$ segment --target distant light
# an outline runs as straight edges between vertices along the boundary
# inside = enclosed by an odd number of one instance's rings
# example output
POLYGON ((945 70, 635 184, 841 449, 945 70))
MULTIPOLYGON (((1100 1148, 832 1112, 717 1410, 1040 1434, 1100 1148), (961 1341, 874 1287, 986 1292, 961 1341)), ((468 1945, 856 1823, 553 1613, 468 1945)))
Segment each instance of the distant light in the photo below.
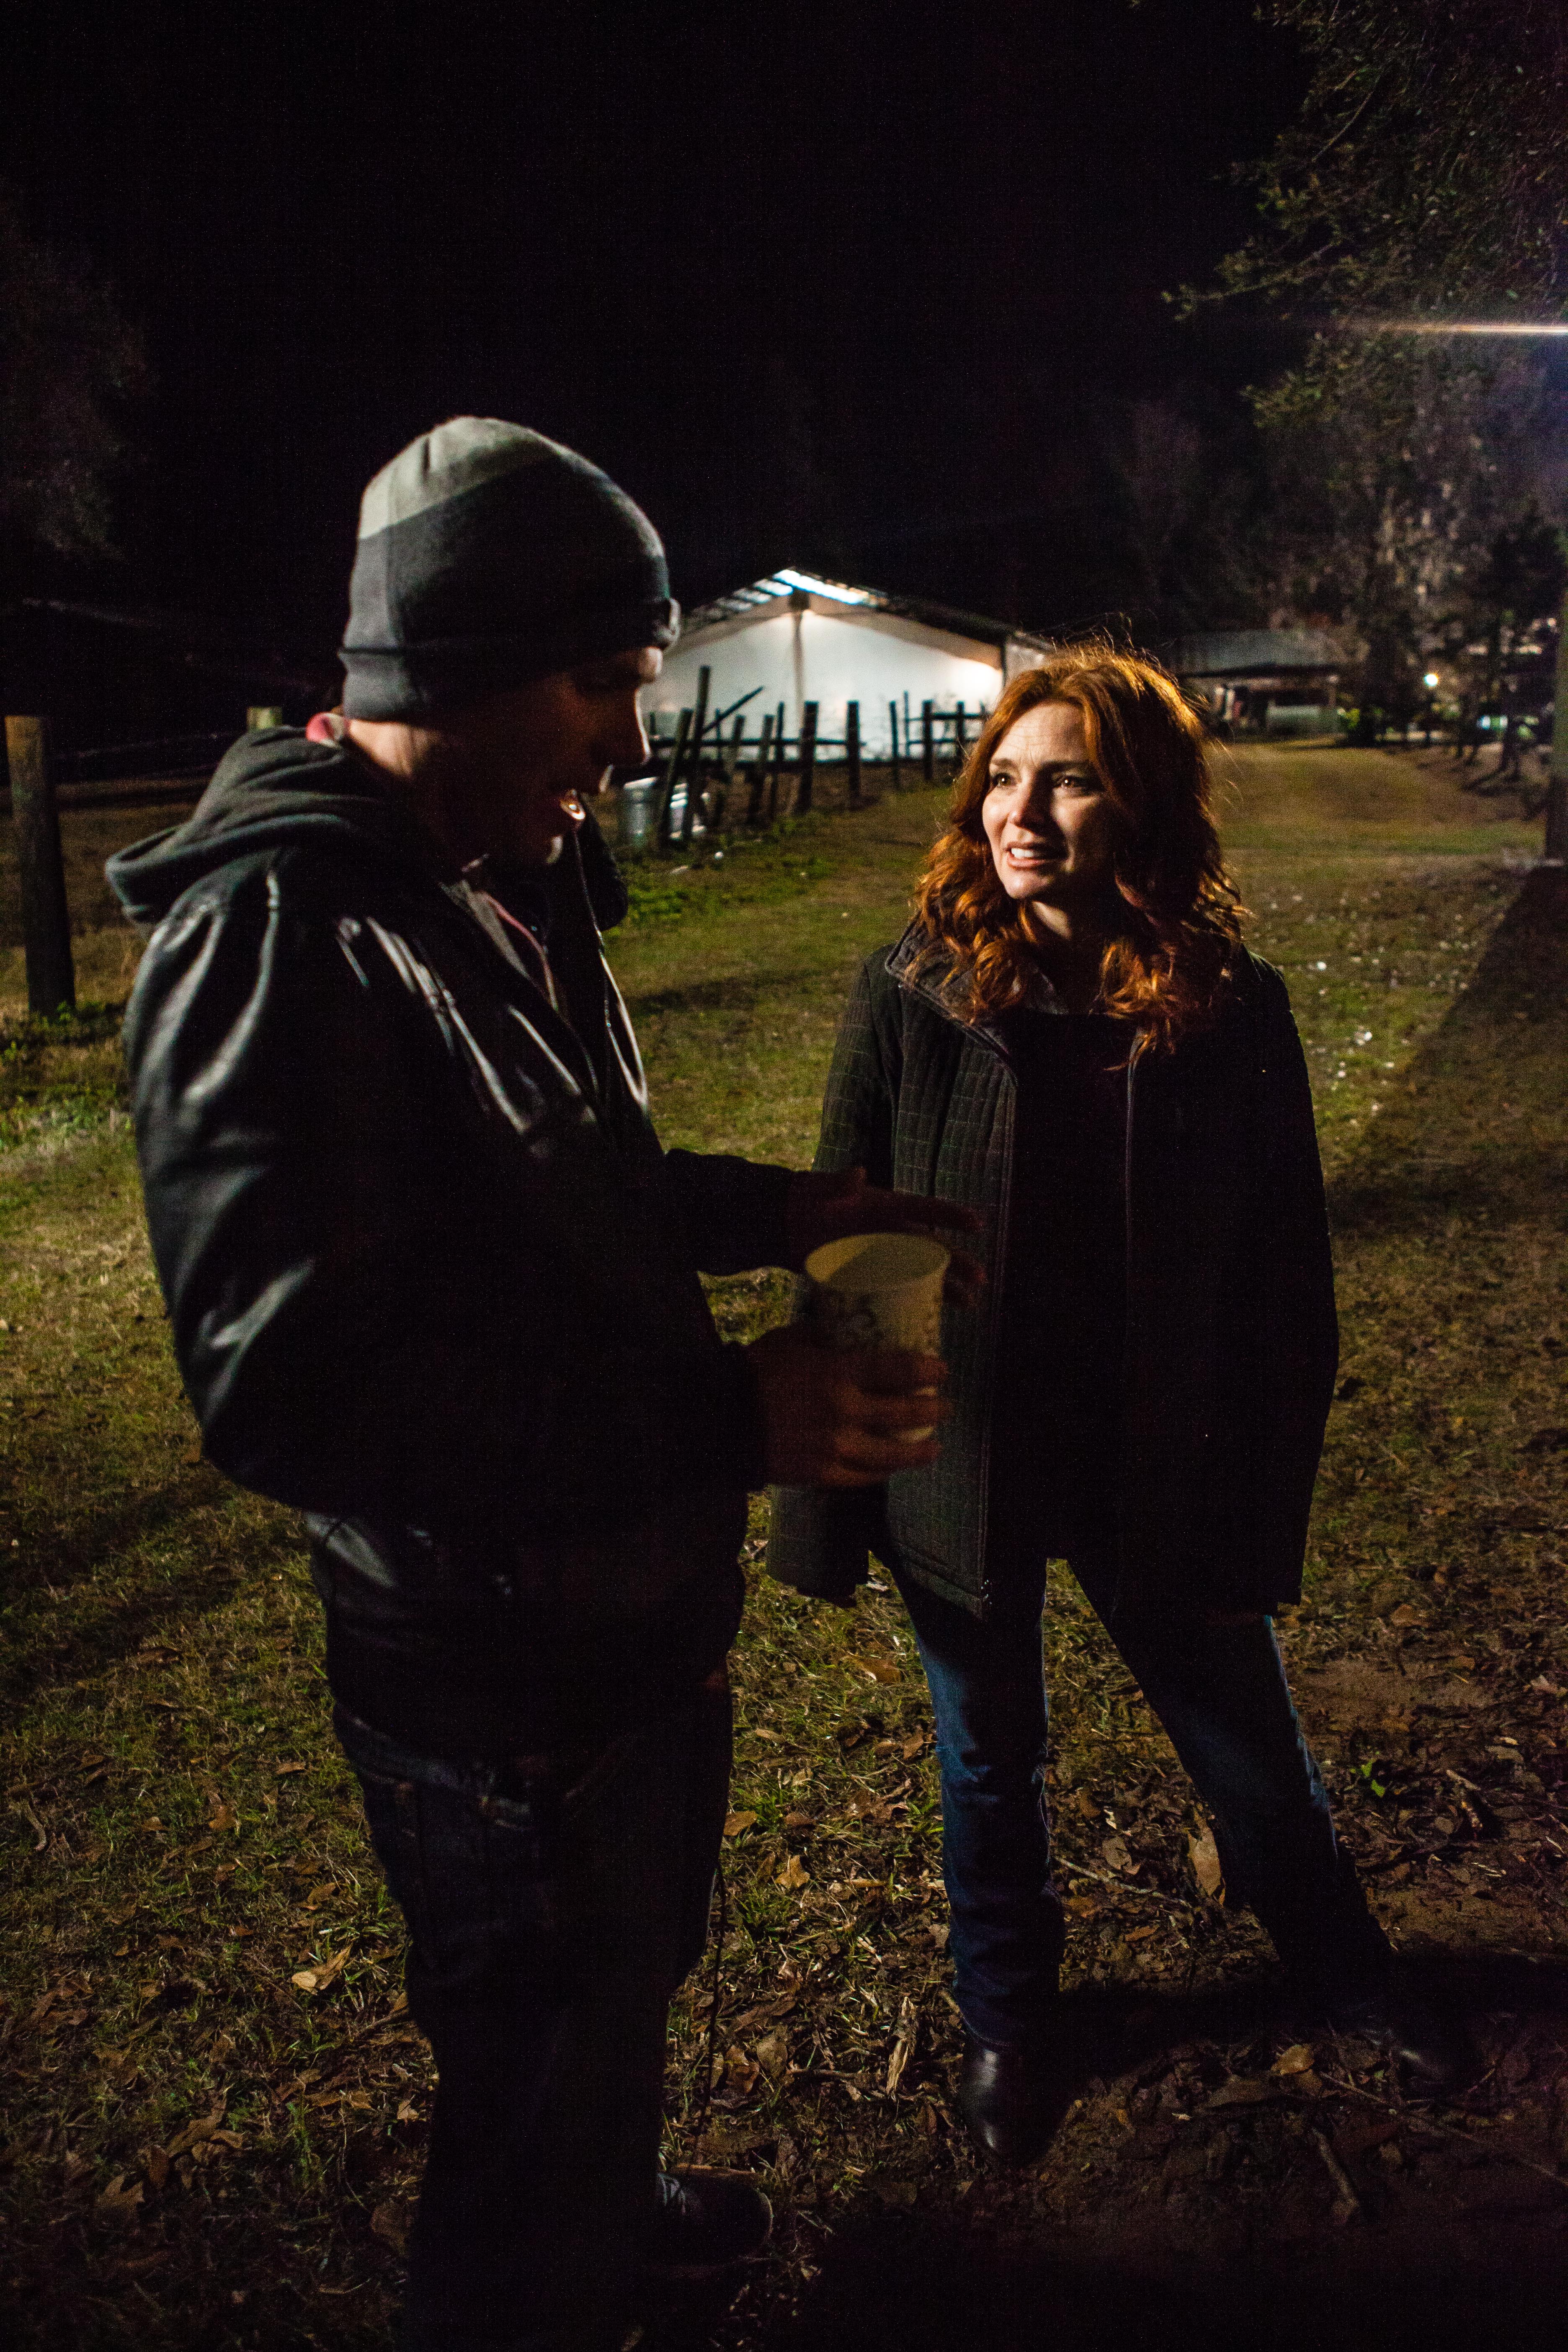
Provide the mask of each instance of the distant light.
POLYGON ((792 569, 782 569, 772 577, 790 589, 804 591, 849 604, 868 604, 875 601, 871 593, 834 583, 792 569))
POLYGON ((1354 331, 1369 334, 1404 334, 1538 337, 1568 337, 1568 322, 1521 322, 1442 321, 1427 320, 1393 320, 1362 319, 1344 322, 1354 331))
POLYGON ((1434 689, 1438 687, 1440 680, 1439 674, 1433 672, 1426 672, 1424 677, 1424 683, 1428 689, 1434 689))

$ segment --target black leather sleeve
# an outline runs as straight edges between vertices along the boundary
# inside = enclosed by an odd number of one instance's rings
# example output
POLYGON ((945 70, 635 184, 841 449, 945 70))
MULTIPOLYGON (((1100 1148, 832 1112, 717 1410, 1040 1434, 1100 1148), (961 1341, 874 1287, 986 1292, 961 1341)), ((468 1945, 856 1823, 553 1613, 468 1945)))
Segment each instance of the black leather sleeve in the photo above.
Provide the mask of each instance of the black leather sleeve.
MULTIPOLYGON (((179 1362, 214 1461, 241 1484, 321 1515, 393 1511, 416 1523, 492 1536, 510 1529, 555 1542, 638 1521, 665 1496, 685 1497, 761 1477, 755 1386, 742 1355, 629 1310, 620 1328, 580 1315, 557 1237, 574 1225, 563 1213, 533 1249, 528 1234, 527 1171, 573 1193, 574 1111, 543 1103, 527 1152, 488 1161, 485 1122, 476 1118, 472 1150, 452 1150, 449 1128, 466 1115, 447 1008, 415 985, 372 984, 340 926, 292 908, 272 866, 226 868, 221 888, 196 893, 161 927, 142 964, 127 1031, 147 1213, 179 1362), (468 1167, 474 1181, 455 1193, 452 1169, 468 1167)), ((566 1203, 589 1227, 584 1252, 616 1220, 586 1187, 566 1203)))

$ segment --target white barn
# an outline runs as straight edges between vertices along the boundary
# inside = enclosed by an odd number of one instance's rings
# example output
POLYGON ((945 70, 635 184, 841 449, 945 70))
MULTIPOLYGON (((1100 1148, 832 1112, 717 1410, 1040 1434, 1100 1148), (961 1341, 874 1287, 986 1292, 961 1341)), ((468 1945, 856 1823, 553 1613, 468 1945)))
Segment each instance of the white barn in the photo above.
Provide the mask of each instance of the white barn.
POLYGON ((944 712, 962 703, 972 718, 992 708, 1005 677, 1048 650, 1049 641, 974 615, 788 569, 691 611, 658 680, 643 691, 644 716, 652 736, 668 738, 676 731, 679 711, 697 704, 700 668, 709 668, 708 719, 743 704, 748 734, 754 742, 762 719, 784 705, 786 733, 798 735, 805 703, 818 705, 818 735, 831 744, 845 737, 847 704, 858 700, 862 747, 868 757, 885 757, 892 751, 890 705, 899 713, 900 748, 907 756, 919 746, 921 703, 930 700, 944 712))

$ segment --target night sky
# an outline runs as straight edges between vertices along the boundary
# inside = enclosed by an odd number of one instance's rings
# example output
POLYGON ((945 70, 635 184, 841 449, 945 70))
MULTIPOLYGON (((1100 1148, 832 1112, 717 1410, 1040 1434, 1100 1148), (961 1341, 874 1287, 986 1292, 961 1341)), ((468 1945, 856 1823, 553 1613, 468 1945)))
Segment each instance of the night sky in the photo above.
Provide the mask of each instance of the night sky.
POLYGON ((336 641, 359 490, 371 472, 419 428, 464 409, 512 416, 583 448, 640 499, 668 539, 678 593, 689 603, 790 562, 1046 626, 1121 600, 1115 531, 1098 521, 1103 457, 1129 402, 1171 399, 1218 433, 1230 428, 1239 387, 1286 355, 1278 330, 1226 313, 1194 329, 1173 324, 1161 293, 1207 270, 1253 218, 1228 165, 1265 152, 1304 84, 1297 52, 1237 0, 1051 0, 1036 7, 844 0, 837 6, 379 5, 290 11, 232 0, 101 9, 13 0, 0 118, 4 168, 33 229, 88 253, 147 339, 154 389, 133 429, 142 457, 122 496, 124 564, 105 584, 121 600, 207 612, 312 655, 336 641))

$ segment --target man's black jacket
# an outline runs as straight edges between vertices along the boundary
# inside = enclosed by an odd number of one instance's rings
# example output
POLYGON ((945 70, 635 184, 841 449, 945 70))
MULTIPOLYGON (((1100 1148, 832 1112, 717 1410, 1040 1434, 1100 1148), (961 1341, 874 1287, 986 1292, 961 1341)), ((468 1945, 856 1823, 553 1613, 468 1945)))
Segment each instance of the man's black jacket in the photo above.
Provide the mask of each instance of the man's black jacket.
POLYGON ((746 1488, 761 1481, 761 1437, 752 1375, 715 1333, 697 1274, 783 1261, 785 1171, 662 1150, 652 1129, 637 1044, 601 950, 574 842, 547 879, 551 979, 531 948, 385 793, 357 753, 281 729, 248 737, 228 753, 190 821, 113 859, 110 877, 133 919, 152 933, 125 1025, 147 1214, 179 1363, 212 1460, 239 1483, 306 1511, 329 1624, 329 1675, 340 1700, 379 1728, 432 1753, 503 1753, 587 1738, 716 1664, 735 1632, 746 1488))
MULTIPOLYGON (((1142 1055, 1128 1071, 1126 1168, 1126 1327, 1117 1516, 1124 1590, 1158 1601, 1266 1612, 1299 1598, 1310 1508, 1338 1356, 1332 1262, 1308 1075, 1281 975, 1258 959, 1238 955, 1214 1025, 1169 1052, 1142 1055)), ((994 1395, 1010 1368, 998 1360, 1004 1284, 1015 1198, 1016 1080, 1004 1036, 959 1016, 943 973, 921 967, 915 929, 866 960, 840 1031, 825 1100, 817 1168, 867 1167, 870 1181, 960 1202, 981 1213, 989 1283, 978 1309, 947 1308, 942 1339, 952 1409, 939 1461, 870 1490, 783 1489, 775 1496, 768 1563, 773 1575, 806 1591, 844 1598, 865 1573, 868 1548, 930 1589, 984 1616, 999 1570, 992 1538, 994 1395)))

